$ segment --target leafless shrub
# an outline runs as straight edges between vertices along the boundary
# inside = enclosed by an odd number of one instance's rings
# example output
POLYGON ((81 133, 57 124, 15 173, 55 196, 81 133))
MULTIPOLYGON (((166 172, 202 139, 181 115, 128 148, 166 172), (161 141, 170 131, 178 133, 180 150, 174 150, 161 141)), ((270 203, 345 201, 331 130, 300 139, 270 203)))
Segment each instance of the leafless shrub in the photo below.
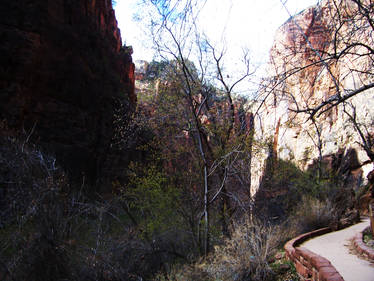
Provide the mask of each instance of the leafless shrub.
POLYGON ((63 172, 56 164, 54 158, 46 155, 30 144, 8 137, 0 137, 0 247, 0 276, 5 276, 3 280, 28 280, 32 281, 57 280, 139 280, 159 270, 162 263, 165 259, 164 254, 160 248, 140 237, 138 232, 125 217, 125 212, 119 203, 114 200, 106 200, 98 198, 88 199, 80 192, 71 188, 63 172))
POLYGON ((303 196, 301 201, 295 208, 293 213, 290 218, 291 223, 289 227, 296 229, 296 232, 302 233, 318 229, 324 227, 326 227, 333 223, 337 222, 338 218, 337 210, 329 199, 322 200, 309 196, 303 196))
POLYGON ((274 254, 279 242, 279 228, 277 227, 268 225, 255 219, 246 218, 243 224, 237 224, 233 233, 231 239, 227 240, 223 246, 217 247, 215 252, 212 256, 212 260, 206 268, 207 272, 216 279, 221 280, 268 280, 273 275, 268 263, 271 256, 274 254))
POLYGON ((163 281, 176 280, 181 281, 200 280, 209 281, 213 280, 211 276, 206 272, 197 264, 194 265, 175 265, 168 269, 169 270, 165 273, 161 273, 155 276, 154 280, 157 281, 163 281))
POLYGON ((180 268, 172 268, 167 276, 160 275, 157 280, 256 280, 271 280, 273 273, 269 265, 269 261, 275 253, 280 241, 280 227, 271 226, 256 219, 251 220, 248 216, 241 222, 236 223, 235 228, 230 239, 227 239, 221 246, 215 246, 215 250, 205 259, 198 262, 192 266, 184 266, 180 268))
POLYGON ((49 157, 31 145, 12 138, 1 138, 0 155, 0 201, 0 274, 6 275, 13 280, 78 280, 141 280, 138 278, 146 278, 177 259, 186 259, 185 255, 191 249, 184 234, 178 229, 170 229, 155 236, 145 238, 144 231, 130 220, 124 206, 118 198, 114 197, 105 199, 97 195, 93 198, 87 198, 76 188, 71 188, 62 170, 57 166, 53 157, 49 157))
POLYGON ((21 142, 11 137, 1 137, 0 156, 0 181, 1 185, 0 214, 1 221, 0 232, 1 237, 0 250, 0 259, 4 261, 7 273, 13 280, 50 280, 49 276, 68 277, 69 273, 67 266, 67 254, 61 243, 70 236, 73 216, 72 210, 76 209, 74 202, 67 201, 64 188, 68 186, 63 172, 57 168, 54 158, 45 155, 41 151, 30 145, 26 141, 21 142))

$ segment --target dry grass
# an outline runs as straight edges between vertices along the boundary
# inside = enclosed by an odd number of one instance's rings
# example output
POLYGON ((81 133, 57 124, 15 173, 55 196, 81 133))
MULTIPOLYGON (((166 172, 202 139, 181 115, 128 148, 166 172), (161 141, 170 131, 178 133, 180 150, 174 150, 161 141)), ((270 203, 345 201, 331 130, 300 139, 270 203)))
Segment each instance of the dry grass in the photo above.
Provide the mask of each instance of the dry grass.
POLYGON ((223 246, 216 247, 215 251, 208 260, 205 266, 205 270, 216 280, 268 280, 273 274, 268 262, 275 252, 279 243, 279 228, 267 225, 255 219, 253 220, 246 218, 243 224, 237 224, 231 238, 225 242, 223 246))
POLYGON ((332 203, 328 200, 320 200, 316 198, 308 196, 303 196, 302 199, 296 207, 293 213, 290 218, 290 227, 295 229, 295 233, 303 233, 329 226, 331 224, 337 222, 338 219, 337 212, 332 203))
POLYGON ((248 217, 240 223, 236 223, 235 228, 230 239, 225 240, 222 245, 214 247, 214 251, 206 258, 189 267, 174 268, 165 276, 158 276, 156 280, 177 280, 181 281, 190 280, 246 280, 260 281, 269 280, 273 280, 274 274, 268 262, 276 252, 281 236, 279 227, 270 226, 255 219, 251 220, 248 217))

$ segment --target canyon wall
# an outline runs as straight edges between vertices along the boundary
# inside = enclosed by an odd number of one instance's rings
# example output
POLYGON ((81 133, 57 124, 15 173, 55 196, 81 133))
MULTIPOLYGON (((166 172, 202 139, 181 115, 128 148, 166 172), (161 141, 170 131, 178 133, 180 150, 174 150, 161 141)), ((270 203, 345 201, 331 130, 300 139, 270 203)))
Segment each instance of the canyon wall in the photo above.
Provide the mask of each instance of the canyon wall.
MULTIPOLYGON (((374 90, 370 88, 323 112, 340 96, 344 96, 373 83, 373 54, 369 51, 374 45, 372 34, 373 30, 364 12, 360 13, 356 5, 351 1, 334 1, 324 0, 317 6, 311 7, 291 18, 278 29, 270 55, 270 60, 267 71, 269 78, 265 79, 261 91, 262 103, 256 119, 256 138, 262 142, 268 142, 271 149, 261 148, 253 164, 253 180, 252 193, 256 192, 260 184, 267 156, 275 154, 279 159, 290 161, 304 171, 320 158, 327 167, 339 165, 342 177, 355 188, 359 186, 373 168, 372 160, 369 159, 368 154, 362 146, 363 140, 357 128, 361 130, 366 140, 373 141, 374 125, 374 90), (327 104, 314 115, 312 109, 322 104, 327 104)), ((370 146, 372 152, 374 147, 370 146)))
POLYGON ((119 170, 128 162, 130 151, 113 145, 113 141, 120 127, 125 127, 129 119, 122 117, 130 114, 136 103, 136 97, 134 91, 134 68, 130 50, 122 46, 121 38, 111 0, 57 0, 51 1, 43 0, 23 1, 3 0, 0 5, 0 119, 8 128, 24 131, 28 140, 36 143, 54 155, 75 181, 97 184, 105 180, 109 181, 117 176, 113 167, 119 170), (121 111, 122 124, 118 124, 116 116, 121 111))

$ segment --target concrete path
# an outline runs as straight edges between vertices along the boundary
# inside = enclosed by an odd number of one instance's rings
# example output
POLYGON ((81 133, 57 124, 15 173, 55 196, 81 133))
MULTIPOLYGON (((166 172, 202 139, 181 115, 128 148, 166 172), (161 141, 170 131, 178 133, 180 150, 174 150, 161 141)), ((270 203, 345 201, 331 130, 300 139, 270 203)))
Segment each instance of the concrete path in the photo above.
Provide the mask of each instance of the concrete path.
POLYGON ((374 281, 374 265, 367 261, 359 258, 355 255, 349 253, 350 238, 353 238, 356 233, 360 232, 371 224, 367 218, 364 221, 342 230, 326 234, 307 241, 300 245, 300 247, 304 247, 315 253, 328 259, 345 280, 346 281, 374 281))

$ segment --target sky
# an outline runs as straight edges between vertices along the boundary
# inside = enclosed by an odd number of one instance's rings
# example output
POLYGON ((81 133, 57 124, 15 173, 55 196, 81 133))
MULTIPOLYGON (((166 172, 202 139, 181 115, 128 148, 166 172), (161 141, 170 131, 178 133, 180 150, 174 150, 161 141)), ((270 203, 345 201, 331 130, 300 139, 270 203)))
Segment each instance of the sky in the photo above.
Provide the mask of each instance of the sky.
MULTIPOLYGON (((225 40, 228 49, 235 53, 241 53, 242 48, 249 49, 255 61, 261 62, 267 59, 268 52, 273 42, 275 32, 279 26, 289 18, 289 14, 282 5, 281 1, 285 2, 285 0, 208 0, 201 14, 201 28, 206 34, 210 38, 214 41, 221 42, 225 40), (225 34, 224 39, 221 33, 225 34)), ((145 27, 142 27, 140 23, 134 20, 134 16, 139 8, 137 5, 138 0, 117 0, 115 7, 116 15, 124 44, 132 46, 134 51, 133 56, 134 61, 139 60, 152 60, 154 54, 151 50, 150 42, 145 40, 146 36, 145 27)), ((316 4, 317 0, 289 0, 284 4, 292 15, 293 15, 312 5, 316 4)))
MULTIPOLYGON (((257 71, 235 87, 235 92, 240 95, 250 96, 255 95, 262 80, 267 74, 267 64, 269 57, 269 51, 273 43, 277 29, 292 16, 311 6, 316 4, 319 0, 208 0, 201 12, 198 23, 200 29, 219 51, 224 45, 225 51, 223 66, 228 83, 232 84, 239 79, 246 69, 242 62, 244 49, 249 52, 252 69, 257 71)), ((115 7, 116 15, 124 44, 133 46, 133 61, 144 60, 149 62, 153 59, 159 60, 152 48, 152 42, 147 35, 147 28, 138 21, 134 20, 134 16, 139 12, 138 0, 117 0, 115 7)))

